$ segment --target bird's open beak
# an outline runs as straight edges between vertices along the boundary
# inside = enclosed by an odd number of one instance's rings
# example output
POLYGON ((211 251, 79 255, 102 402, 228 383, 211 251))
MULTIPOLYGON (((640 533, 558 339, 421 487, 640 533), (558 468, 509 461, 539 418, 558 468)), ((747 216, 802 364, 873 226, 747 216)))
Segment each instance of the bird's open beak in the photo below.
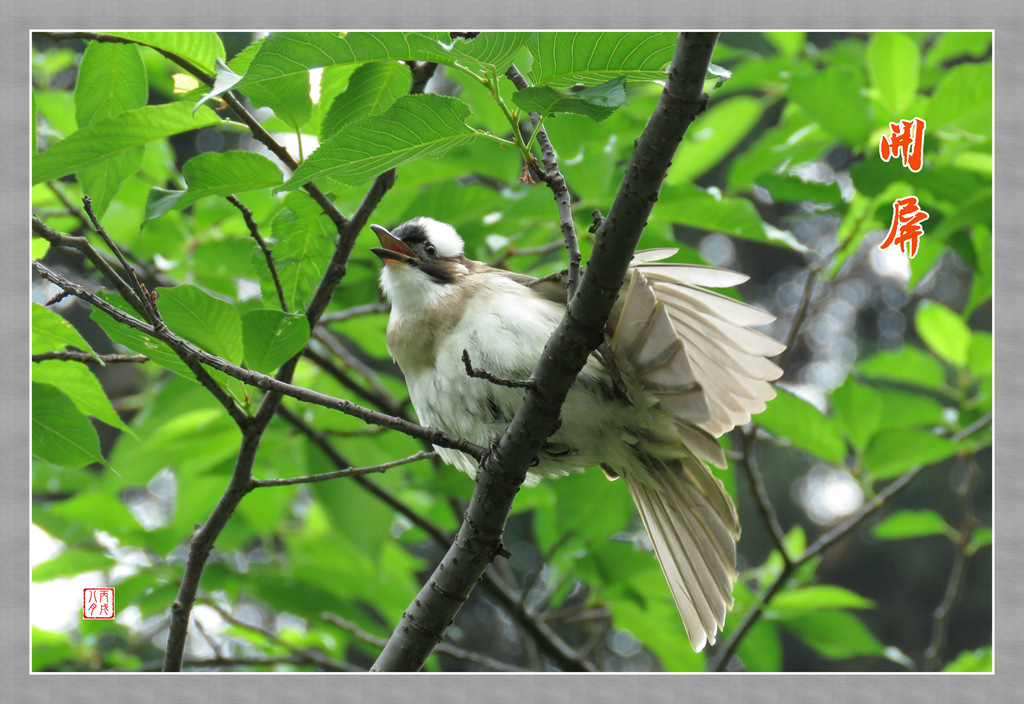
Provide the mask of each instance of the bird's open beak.
POLYGON ((393 264, 408 263, 417 259, 417 254, 400 240, 396 238, 384 227, 375 224, 370 226, 372 231, 377 235, 382 247, 370 248, 385 264, 393 264))

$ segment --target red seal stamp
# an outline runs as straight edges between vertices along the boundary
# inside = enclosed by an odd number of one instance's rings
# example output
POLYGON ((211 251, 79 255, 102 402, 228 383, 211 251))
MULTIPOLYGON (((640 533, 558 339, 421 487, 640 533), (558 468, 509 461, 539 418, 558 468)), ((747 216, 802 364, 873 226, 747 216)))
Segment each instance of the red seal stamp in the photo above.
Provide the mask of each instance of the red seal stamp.
POLYGON ((114 588, 111 587, 107 588, 87 588, 83 589, 83 619, 100 619, 113 620, 115 615, 114 598, 114 588))

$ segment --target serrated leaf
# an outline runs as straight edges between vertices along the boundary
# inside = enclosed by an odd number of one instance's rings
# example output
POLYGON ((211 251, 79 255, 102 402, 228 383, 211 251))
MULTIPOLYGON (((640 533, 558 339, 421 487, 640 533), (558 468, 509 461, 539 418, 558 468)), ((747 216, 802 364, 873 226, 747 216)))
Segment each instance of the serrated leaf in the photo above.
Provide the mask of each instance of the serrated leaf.
POLYGON ((271 34, 260 45, 246 68, 244 77, 234 88, 247 92, 258 86, 299 74, 308 74, 309 69, 341 64, 396 60, 426 60, 443 62, 450 59, 442 49, 439 42, 448 38, 448 33, 400 32, 352 32, 343 36, 328 32, 285 32, 271 34))
POLYGON ((904 34, 897 32, 877 32, 872 35, 867 48, 868 71, 873 85, 892 112, 894 117, 900 114, 909 107, 917 92, 921 62, 920 52, 916 44, 904 34))
POLYGON ((803 613, 780 621, 782 626, 796 635, 819 654, 830 659, 843 659, 866 655, 886 656, 885 647, 866 627, 861 620, 852 614, 842 611, 817 611, 810 613, 803 613))
POLYGON ((113 35, 131 39, 151 47, 162 49, 187 60, 204 71, 212 72, 216 58, 225 58, 225 51, 219 35, 215 32, 193 32, 108 32, 113 35))
POLYGON ((245 361, 248 368, 268 374, 275 370, 286 361, 302 350, 309 337, 309 326, 305 315, 287 314, 276 310, 260 309, 249 311, 241 317, 245 361))
POLYGON ((373 62, 358 67, 349 78, 347 88, 333 100, 323 119, 320 135, 321 141, 325 141, 337 132, 343 125, 351 123, 368 116, 383 113, 400 97, 408 92, 412 75, 407 66, 398 62, 373 62))
POLYGON ((830 462, 840 463, 846 455, 846 446, 833 420, 823 414, 809 403, 787 391, 779 388, 777 397, 767 404, 767 409, 757 417, 758 423, 772 434, 788 439, 792 444, 830 462))
POLYGON ((878 523, 871 529, 874 536, 884 540, 895 540, 940 535, 955 538, 958 533, 945 520, 941 515, 932 510, 917 510, 905 509, 893 513, 878 523))
POLYGON ((107 570, 117 564, 114 560, 98 550, 92 550, 71 548, 52 559, 41 563, 32 568, 32 582, 44 582, 59 578, 70 577, 87 572, 107 570))
POLYGON ((867 101, 860 91, 863 81, 857 73, 845 66, 838 66, 792 76, 788 96, 798 104, 826 131, 837 137, 849 146, 860 146, 867 140, 872 130, 872 122, 867 101))
MULTIPOLYGON (((277 242, 272 251, 282 289, 290 310, 304 310, 324 272, 333 250, 336 231, 331 221, 309 195, 300 190, 287 195, 284 200, 285 207, 271 221, 271 231, 277 242)), ((278 297, 262 252, 255 247, 251 261, 260 274, 264 302, 276 301, 278 297)))
POLYGON ((915 313, 915 326, 919 336, 934 353, 952 365, 959 368, 966 366, 971 338, 971 332, 965 321, 957 314, 945 306, 933 301, 923 300, 919 305, 915 313))
POLYGON ((620 77, 605 83, 590 87, 568 95, 548 86, 529 87, 516 92, 512 98, 515 104, 528 112, 537 113, 545 117, 559 113, 571 113, 584 115, 598 122, 602 121, 609 116, 619 107, 626 104, 626 94, 624 88, 625 78, 620 77))
POLYGON ((79 411, 68 397, 49 384, 32 383, 32 454, 57 466, 78 467, 103 461, 98 436, 92 424, 84 414, 79 411))
POLYGON ((32 354, 38 354, 50 351, 64 351, 66 347, 72 347, 94 354, 90 346, 76 329, 60 315, 40 304, 33 302, 31 306, 32 316, 32 343, 31 350, 32 354))
POLYGON ((69 397, 80 411, 114 427, 131 432, 118 415, 96 377, 85 365, 77 362, 54 360, 33 363, 32 376, 34 382, 50 384, 69 397))
POLYGON ((132 110, 79 129, 44 152, 35 156, 32 164, 33 184, 56 179, 133 149, 148 142, 195 129, 221 124, 221 118, 208 108, 200 108, 193 118, 190 107, 184 103, 170 103, 159 105, 152 105, 132 110))
POLYGON ((873 601, 848 589, 833 585, 813 585, 805 587, 799 587, 780 592, 771 601, 768 608, 773 612, 794 612, 816 610, 845 609, 865 609, 874 608, 877 604, 873 601))
POLYGON ((958 128, 967 132, 985 136, 991 136, 992 110, 993 106, 992 63, 988 61, 983 63, 967 63, 958 65, 945 72, 933 93, 927 110, 923 116, 926 120, 928 130, 934 132, 950 127, 958 128))
POLYGON ((251 152, 236 150, 222 153, 208 152, 196 156, 188 160, 182 167, 182 173, 188 188, 176 201, 173 207, 180 209, 186 207, 201 198, 211 196, 222 196, 281 185, 283 178, 280 169, 272 162, 262 155, 251 152))
MULTIPOLYGON (((458 38, 450 46, 449 52, 452 58, 459 61, 480 64, 500 75, 504 74, 521 48, 531 39, 534 33, 524 32, 482 32, 470 39, 458 38)), ((450 59, 443 63, 451 63, 450 59)))
POLYGON ((946 438, 922 430, 906 429, 882 430, 873 437, 864 454, 864 463, 868 472, 876 479, 884 479, 893 478, 913 468, 935 463, 950 457, 959 451, 959 445, 946 438))
POLYGON ((427 94, 402 96, 386 112, 343 127, 303 162, 281 189, 293 190, 314 179, 329 177, 348 185, 356 185, 390 169, 423 156, 439 157, 455 146, 466 144, 478 135, 464 122, 470 111, 466 104, 454 98, 427 94))
POLYGON ((530 84, 564 88, 578 84, 596 85, 621 76, 629 81, 652 81, 665 79, 665 70, 673 57, 677 36, 673 33, 607 32, 541 32, 531 47, 534 61, 529 74, 530 84))
POLYGON ((160 288, 157 305, 162 316, 169 329, 208 352, 237 364, 242 361, 242 333, 239 313, 231 304, 212 296, 192 285, 182 285, 171 288, 160 288))

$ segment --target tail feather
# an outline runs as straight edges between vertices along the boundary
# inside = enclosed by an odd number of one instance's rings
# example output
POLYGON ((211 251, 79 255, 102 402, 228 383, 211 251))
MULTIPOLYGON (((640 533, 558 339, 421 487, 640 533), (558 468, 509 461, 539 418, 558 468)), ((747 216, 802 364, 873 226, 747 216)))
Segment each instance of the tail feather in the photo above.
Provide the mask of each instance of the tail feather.
POLYGON ((762 410, 775 393, 770 383, 781 375, 780 368, 765 358, 780 353, 786 346, 746 326, 770 323, 774 317, 745 304, 702 288, 732 286, 746 281, 746 276, 712 267, 656 263, 672 253, 671 249, 637 252, 619 300, 610 319, 612 361, 637 407, 650 407, 664 419, 633 430, 636 461, 615 469, 624 479, 647 530, 694 650, 714 642, 733 601, 731 594, 736 578, 736 544, 740 530, 735 507, 720 481, 707 469, 704 460, 723 468, 727 462, 716 438, 762 410))
POLYGON ((724 627, 726 614, 733 602, 731 593, 735 578, 735 543, 739 533, 735 512, 721 485, 695 460, 684 460, 671 463, 657 463, 657 470, 647 475, 647 481, 637 472, 624 472, 623 476, 647 530, 692 646, 698 652, 708 643, 714 644, 718 630, 724 627), (716 487, 709 495, 706 482, 693 480, 699 474, 705 474, 716 487), (728 507, 724 514, 721 509, 723 503, 728 507))

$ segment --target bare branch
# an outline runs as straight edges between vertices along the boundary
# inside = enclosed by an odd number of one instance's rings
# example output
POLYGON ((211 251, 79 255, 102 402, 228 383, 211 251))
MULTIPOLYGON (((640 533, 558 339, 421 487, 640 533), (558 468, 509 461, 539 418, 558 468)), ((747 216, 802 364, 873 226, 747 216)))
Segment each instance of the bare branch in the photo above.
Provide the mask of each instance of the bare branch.
POLYGON ((226 199, 240 211, 252 237, 256 241, 262 252, 276 289, 282 311, 290 312, 287 304, 272 253, 259 231, 258 225, 253 218, 252 211, 246 206, 234 195, 228 195, 226 199))
POLYGON ((511 388, 517 388, 530 389, 535 387, 535 383, 532 379, 520 380, 508 379, 500 378, 484 370, 473 368, 468 350, 463 349, 462 359, 468 376, 485 380, 496 385, 511 388))
POLYGON ((413 455, 394 461, 366 467, 352 467, 319 474, 300 477, 261 480, 253 479, 251 484, 255 488, 315 483, 341 477, 357 476, 375 473, 381 473, 391 468, 430 458, 437 457, 435 452, 421 451, 413 455))
POLYGON ((115 363, 144 363, 150 361, 146 355, 132 355, 116 354, 94 355, 86 352, 76 351, 51 351, 32 355, 32 362, 38 362, 50 360, 72 361, 105 365, 115 363))

